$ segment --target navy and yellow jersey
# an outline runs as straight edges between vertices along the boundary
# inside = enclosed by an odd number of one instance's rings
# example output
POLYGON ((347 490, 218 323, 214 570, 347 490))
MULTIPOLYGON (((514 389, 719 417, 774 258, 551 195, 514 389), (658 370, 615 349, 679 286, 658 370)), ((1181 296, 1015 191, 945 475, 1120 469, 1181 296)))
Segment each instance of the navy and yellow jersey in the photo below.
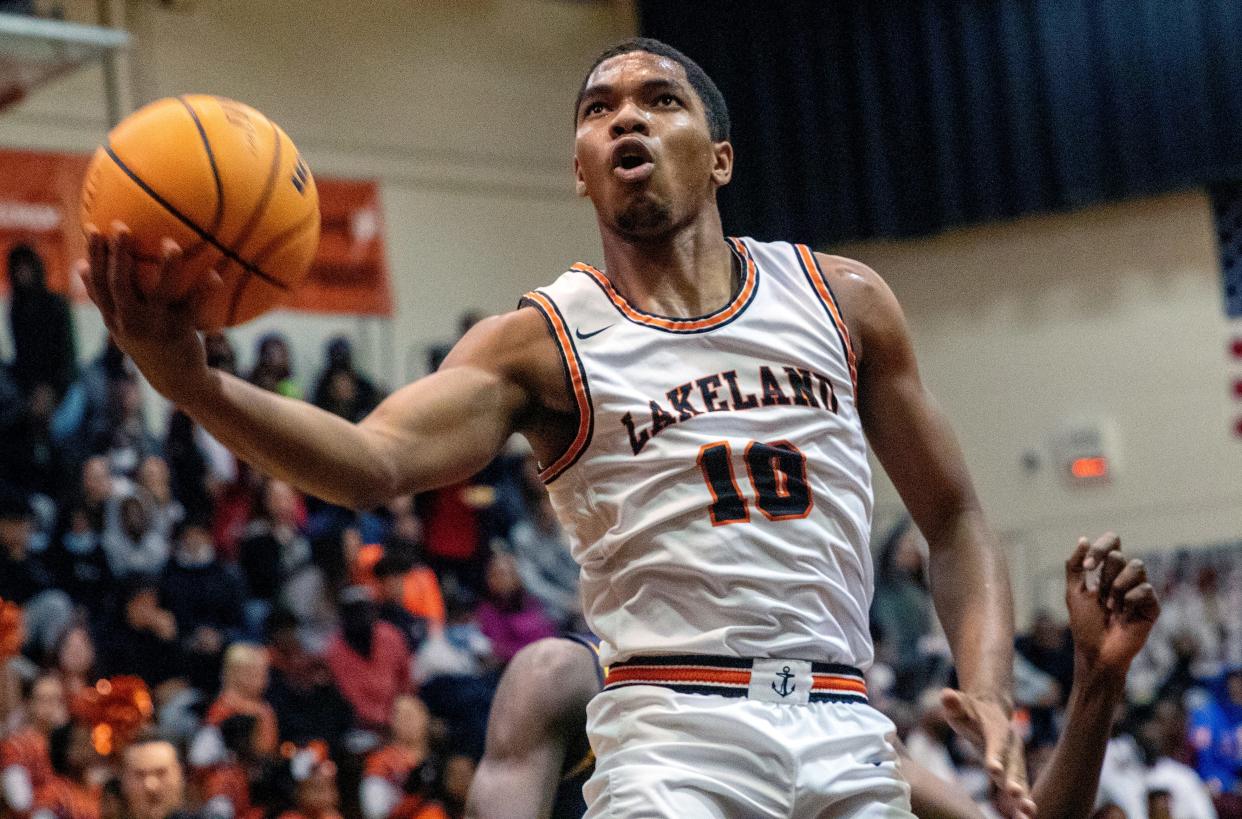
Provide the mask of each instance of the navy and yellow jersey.
MULTIPOLYGON (((566 752, 561 778, 554 801, 551 815, 552 819, 580 819, 586 813, 586 805, 582 793, 582 787, 594 772, 595 759, 586 734, 584 714, 582 721, 574 723, 573 734, 566 738, 566 752)), ((563 634, 563 638, 578 643, 590 650, 595 663, 599 688, 603 688, 606 670, 599 660, 598 640, 591 634, 563 634)))

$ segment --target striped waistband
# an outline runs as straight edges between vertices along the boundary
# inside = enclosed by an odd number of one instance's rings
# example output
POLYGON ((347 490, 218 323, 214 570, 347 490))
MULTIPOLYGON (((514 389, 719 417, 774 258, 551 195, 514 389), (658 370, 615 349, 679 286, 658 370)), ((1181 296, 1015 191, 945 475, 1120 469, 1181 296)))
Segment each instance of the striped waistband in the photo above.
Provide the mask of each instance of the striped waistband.
POLYGON ((685 656, 641 656, 609 666, 605 681, 605 691, 636 685, 656 685, 683 693, 752 698, 773 702, 867 702, 866 684, 862 672, 850 666, 840 664, 778 659, 759 659, 689 655, 685 656))

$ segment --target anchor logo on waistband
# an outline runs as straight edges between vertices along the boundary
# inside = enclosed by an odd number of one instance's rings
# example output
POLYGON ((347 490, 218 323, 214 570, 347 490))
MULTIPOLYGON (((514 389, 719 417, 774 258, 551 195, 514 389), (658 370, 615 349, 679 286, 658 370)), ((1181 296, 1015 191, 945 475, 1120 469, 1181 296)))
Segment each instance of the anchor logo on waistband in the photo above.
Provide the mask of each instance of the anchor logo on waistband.
POLYGON ((777 676, 783 680, 779 689, 774 682, 770 683, 773 690, 782 697, 785 697, 792 693, 796 690, 796 686, 789 684, 789 680, 796 676, 790 670, 790 668, 787 664, 777 676))

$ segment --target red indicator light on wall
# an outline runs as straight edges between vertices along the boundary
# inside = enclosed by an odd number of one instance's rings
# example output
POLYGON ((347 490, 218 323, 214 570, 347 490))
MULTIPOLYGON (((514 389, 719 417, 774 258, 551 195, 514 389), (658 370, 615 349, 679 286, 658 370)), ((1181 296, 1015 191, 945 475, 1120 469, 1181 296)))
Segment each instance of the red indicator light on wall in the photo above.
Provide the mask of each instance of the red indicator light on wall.
POLYGON ((1242 438, 1242 417, 1239 417, 1235 423, 1234 432, 1238 437, 1242 438))
POLYGON ((1242 400, 1242 378, 1237 378, 1233 383, 1233 394, 1236 399, 1242 400))
POLYGON ((1088 457, 1075 459, 1070 466, 1071 475, 1076 479, 1099 479, 1108 477, 1108 460, 1103 457, 1088 457))
POLYGON ((1233 358, 1242 359, 1242 337, 1236 337, 1232 340, 1231 347, 1231 351, 1233 358))

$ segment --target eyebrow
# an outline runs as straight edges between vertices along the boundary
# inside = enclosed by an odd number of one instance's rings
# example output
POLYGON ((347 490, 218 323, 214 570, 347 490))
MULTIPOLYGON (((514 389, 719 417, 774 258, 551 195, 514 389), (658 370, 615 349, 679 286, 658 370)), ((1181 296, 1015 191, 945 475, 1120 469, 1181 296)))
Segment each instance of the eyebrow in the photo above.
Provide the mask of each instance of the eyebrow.
MULTIPOLYGON (((639 87, 640 92, 649 93, 662 90, 674 91, 685 96, 685 90, 679 82, 665 78, 652 78, 643 81, 639 87)), ((594 98, 611 94, 615 92, 615 86, 605 83, 599 83, 588 86, 583 92, 579 108, 581 112, 581 106, 594 98)))

